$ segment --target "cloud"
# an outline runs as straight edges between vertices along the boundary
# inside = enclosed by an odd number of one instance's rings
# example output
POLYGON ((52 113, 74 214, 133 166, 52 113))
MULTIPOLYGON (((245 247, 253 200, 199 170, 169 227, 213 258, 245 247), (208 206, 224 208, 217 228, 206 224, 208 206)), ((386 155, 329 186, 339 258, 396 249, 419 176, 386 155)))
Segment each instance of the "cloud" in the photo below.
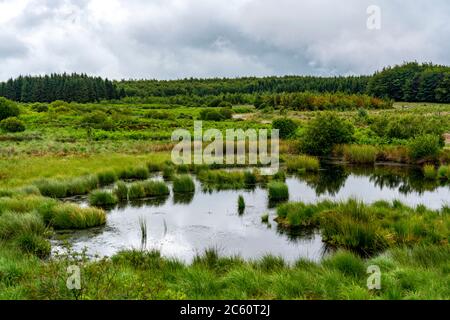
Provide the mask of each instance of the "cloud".
POLYGON ((0 37, 0 81, 21 74, 38 74, 54 72, 82 72, 114 78, 152 78, 167 79, 187 77, 212 77, 258 75, 309 74, 323 75, 346 74, 368 74, 384 66, 414 60, 450 64, 450 45, 447 40, 450 35, 450 2, 443 0, 406 2, 398 0, 347 0, 343 1, 325 0, 231 0, 225 1, 211 0, 0 0, 0 26, 2 30, 0 37), (368 30, 366 26, 368 5, 377 4, 381 9, 381 30, 368 30))

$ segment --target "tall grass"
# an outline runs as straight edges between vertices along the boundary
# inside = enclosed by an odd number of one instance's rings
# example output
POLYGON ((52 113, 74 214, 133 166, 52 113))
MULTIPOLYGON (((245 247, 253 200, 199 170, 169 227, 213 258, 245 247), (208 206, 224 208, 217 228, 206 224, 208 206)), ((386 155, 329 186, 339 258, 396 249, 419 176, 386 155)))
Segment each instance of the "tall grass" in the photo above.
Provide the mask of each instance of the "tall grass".
POLYGON ((391 203, 380 201, 370 205, 366 205, 354 199, 350 199, 345 202, 334 202, 326 201, 315 204, 293 203, 284 204, 278 207, 276 221, 284 228, 314 226, 320 229, 324 241, 334 246, 348 249, 365 254, 373 254, 395 245, 437 244, 445 242, 449 234, 450 216, 442 212, 430 210, 423 206, 418 206, 414 209, 395 201, 391 203))
POLYGON ((152 197, 165 196, 170 194, 170 190, 164 182, 160 181, 145 181, 141 182, 137 182, 132 184, 128 187, 128 198, 131 200, 141 199, 143 198, 152 197))
POLYGON ((106 213, 102 209, 87 207, 89 208, 82 208, 75 204, 67 203, 60 203, 55 205, 48 205, 39 209, 40 214, 43 216, 45 222, 49 225, 58 230, 75 229, 83 229, 100 226, 106 224, 106 213))
POLYGON ((92 206, 103 207, 108 206, 112 206, 118 203, 118 199, 117 197, 113 192, 109 191, 95 190, 89 194, 89 204, 92 206))
POLYGON ((164 179, 167 180, 171 180, 173 177, 175 173, 175 169, 173 165, 165 163, 162 167, 162 174, 164 179))
POLYGON ((193 180, 190 176, 186 175, 181 175, 183 176, 178 176, 173 179, 173 189, 174 193, 191 193, 195 192, 195 185, 193 180))
POLYGON ((113 170, 107 170, 109 171, 104 171, 97 174, 98 181, 100 186, 104 186, 109 185, 115 183, 118 179, 117 175, 116 174, 113 170))
POLYGON ((290 156, 285 159, 286 166, 288 172, 295 173, 305 171, 316 172, 320 169, 320 164, 318 158, 311 156, 304 155, 300 155, 298 156, 290 156))
POLYGON ((376 147, 368 145, 346 145, 342 148, 344 159, 348 162, 358 164, 374 164, 376 161, 379 150, 376 147))
POLYGON ((141 250, 143 250, 146 248, 147 242, 148 231, 147 224, 147 219, 146 221, 145 217, 142 216, 140 217, 139 218, 139 222, 138 220, 139 225, 141 241, 141 250))
POLYGON ((97 176, 91 175, 71 179, 59 180, 51 179, 39 180, 35 182, 35 187, 36 185, 40 193, 44 196, 54 198, 62 198, 74 196, 87 194, 98 187, 99 183, 97 176))
POLYGON ((128 187, 126 183, 122 181, 119 181, 116 185, 113 191, 119 202, 120 201, 127 201, 128 199, 128 187))
POLYGON ((268 184, 269 201, 285 201, 289 199, 289 192, 288 187, 285 183, 277 181, 273 181, 268 184))
POLYGON ((150 175, 149 171, 147 167, 137 167, 135 168, 129 168, 120 170, 117 175, 119 179, 124 180, 144 180, 148 179, 150 175))

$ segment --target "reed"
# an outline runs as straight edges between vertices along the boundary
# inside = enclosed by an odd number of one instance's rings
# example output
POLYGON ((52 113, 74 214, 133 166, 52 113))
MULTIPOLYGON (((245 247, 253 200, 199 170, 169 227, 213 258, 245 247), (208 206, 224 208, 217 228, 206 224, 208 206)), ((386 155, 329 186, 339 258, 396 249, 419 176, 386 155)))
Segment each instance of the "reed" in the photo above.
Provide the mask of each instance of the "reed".
POLYGON ((301 171, 317 172, 320 168, 320 164, 318 158, 311 156, 304 155, 301 155, 297 156, 289 156, 285 159, 286 167, 288 171, 288 172, 295 173, 301 171))
POLYGON ((241 216, 244 213, 246 206, 244 198, 242 195, 239 195, 238 200, 238 211, 241 216))
POLYGON ((377 148, 373 146, 367 145, 345 145, 342 150, 345 161, 352 163, 359 164, 373 164, 376 162, 377 156, 379 152, 377 148))
POLYGON ((119 202, 120 201, 127 201, 128 199, 128 187, 126 183, 122 181, 119 181, 116 185, 113 191, 119 202))
POLYGON ((97 174, 98 181, 100 186, 106 186, 115 183, 118 179, 117 175, 116 174, 113 170, 107 170, 109 171, 104 171, 97 174))

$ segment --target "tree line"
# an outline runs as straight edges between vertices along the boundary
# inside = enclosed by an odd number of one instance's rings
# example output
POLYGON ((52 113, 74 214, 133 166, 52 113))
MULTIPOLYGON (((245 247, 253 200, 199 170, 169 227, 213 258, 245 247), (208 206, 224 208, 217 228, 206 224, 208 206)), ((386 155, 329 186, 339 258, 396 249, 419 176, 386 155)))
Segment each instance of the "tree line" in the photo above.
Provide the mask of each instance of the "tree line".
POLYGON ((431 63, 420 64, 416 62, 404 63, 406 64, 385 68, 381 71, 374 74, 368 83, 367 88, 367 93, 374 96, 381 97, 386 97, 398 101, 421 102, 431 102, 450 103, 450 67, 431 64, 431 63))
POLYGON ((112 81, 98 77, 91 77, 84 74, 65 74, 54 74, 42 76, 23 76, 0 83, 0 95, 14 101, 23 102, 51 102, 57 100, 61 100, 69 102, 78 102, 83 103, 107 100, 119 99, 125 96, 124 90, 119 89, 116 84, 112 81))
MULTIPOLYGON (((84 103, 105 100, 117 100, 126 97, 128 102, 157 102, 189 105, 208 104, 217 98, 234 104, 251 103, 261 97, 270 95, 277 99, 278 95, 306 92, 319 93, 342 93, 350 95, 369 95, 388 100, 419 102, 435 102, 450 103, 450 67, 424 63, 411 62, 391 67, 387 67, 371 76, 354 76, 326 77, 304 76, 266 77, 261 78, 249 77, 229 79, 225 78, 204 79, 158 80, 132 80, 112 81, 98 77, 91 77, 84 74, 54 74, 43 76, 23 76, 0 83, 0 96, 19 102, 48 102, 59 100, 79 102, 84 103)), ((298 101, 305 97, 288 97, 298 101)), ((313 103, 306 108, 315 107, 313 103)), ((289 104, 296 104, 297 102, 289 102, 289 104)))

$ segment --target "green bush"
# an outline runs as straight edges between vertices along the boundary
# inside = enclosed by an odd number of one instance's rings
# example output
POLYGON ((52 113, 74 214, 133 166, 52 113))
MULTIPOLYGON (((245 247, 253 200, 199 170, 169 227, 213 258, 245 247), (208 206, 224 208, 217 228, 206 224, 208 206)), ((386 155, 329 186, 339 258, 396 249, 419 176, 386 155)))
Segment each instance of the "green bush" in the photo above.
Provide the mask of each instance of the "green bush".
POLYGON ((5 131, 8 132, 14 133, 18 132, 22 132, 26 129, 25 125, 22 121, 15 117, 11 117, 0 121, 0 128, 5 131))
POLYGON ((445 180, 450 179, 450 166, 441 165, 438 171, 438 178, 442 180, 445 180))
POLYGON ((425 178, 429 180, 435 180, 437 175, 435 166, 427 164, 423 168, 423 173, 425 178))
POLYGON ((279 137, 282 139, 286 139, 294 136, 298 128, 298 124, 294 121, 292 119, 286 118, 281 118, 273 121, 272 126, 273 129, 278 129, 279 131, 279 137))
POLYGON ((232 109, 230 108, 219 108, 215 109, 204 109, 200 111, 200 120, 209 121, 220 121, 227 120, 232 118, 232 109))
POLYGON ((328 112, 321 113, 308 124, 305 133, 303 137, 301 146, 303 151, 309 154, 316 155, 326 155, 330 154, 334 146, 338 144, 345 144, 351 142, 353 138, 354 126, 346 120, 340 118, 336 113, 328 112))
POLYGON ((435 135, 430 135, 429 134, 425 135, 419 136, 409 142, 409 146, 410 154, 411 158, 415 160, 430 159, 434 159, 438 157, 442 148, 440 137, 435 135))
POLYGON ((195 192, 195 185, 193 180, 190 176, 186 175, 182 175, 184 176, 179 176, 174 178, 173 183, 173 189, 174 193, 191 193, 195 192))
POLYGON ((20 112, 20 111, 16 103, 12 101, 2 97, 0 97, 0 121, 11 117, 15 117, 19 116, 20 112))

